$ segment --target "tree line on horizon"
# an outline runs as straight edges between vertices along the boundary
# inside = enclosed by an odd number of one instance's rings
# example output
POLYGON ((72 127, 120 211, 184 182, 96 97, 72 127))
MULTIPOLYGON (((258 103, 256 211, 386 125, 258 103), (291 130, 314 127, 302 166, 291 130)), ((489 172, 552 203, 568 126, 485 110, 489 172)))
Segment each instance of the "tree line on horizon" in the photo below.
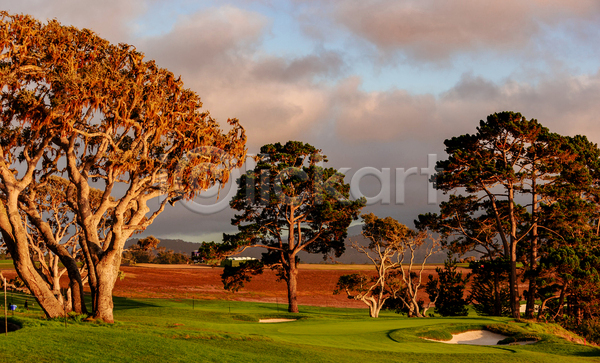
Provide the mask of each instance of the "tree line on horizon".
POLYGON ((165 264, 186 264, 190 262, 190 257, 187 253, 176 252, 173 250, 163 246, 159 247, 161 240, 151 235, 138 240, 128 248, 124 249, 121 264, 126 264, 132 266, 138 263, 165 264))

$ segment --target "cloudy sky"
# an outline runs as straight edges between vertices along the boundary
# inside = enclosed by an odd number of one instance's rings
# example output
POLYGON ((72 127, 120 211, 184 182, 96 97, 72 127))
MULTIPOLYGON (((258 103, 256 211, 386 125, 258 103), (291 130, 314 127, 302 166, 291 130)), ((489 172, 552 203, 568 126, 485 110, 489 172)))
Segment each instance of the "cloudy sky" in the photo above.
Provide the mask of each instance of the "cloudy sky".
MULTIPOLYGON (((444 159, 443 140, 474 131, 479 120, 494 112, 510 110, 538 120, 552 131, 566 135, 585 134, 594 142, 600 141, 597 117, 600 113, 600 2, 593 0, 516 0, 494 1, 468 0, 421 0, 415 1, 381 0, 240 1, 80 0, 0 0, 0 8, 13 13, 28 13, 41 20, 56 18, 62 23, 90 29, 113 42, 132 43, 149 58, 183 78, 185 85, 201 95, 205 108, 220 122, 236 116, 247 130, 249 153, 257 153, 262 144, 295 140, 307 142, 323 150, 329 159, 328 166, 346 170, 346 182, 353 182, 359 192, 373 198, 381 191, 384 199, 365 208, 383 217, 391 216, 410 226, 418 213, 438 210, 427 194, 427 176, 419 171, 428 166, 428 154, 444 159), (382 182, 368 172, 379 171, 382 182)), ((165 238, 179 238, 190 241, 219 240, 221 231, 232 231, 229 222, 233 212, 227 209, 224 189, 218 206, 208 197, 168 209, 145 233, 165 238)))

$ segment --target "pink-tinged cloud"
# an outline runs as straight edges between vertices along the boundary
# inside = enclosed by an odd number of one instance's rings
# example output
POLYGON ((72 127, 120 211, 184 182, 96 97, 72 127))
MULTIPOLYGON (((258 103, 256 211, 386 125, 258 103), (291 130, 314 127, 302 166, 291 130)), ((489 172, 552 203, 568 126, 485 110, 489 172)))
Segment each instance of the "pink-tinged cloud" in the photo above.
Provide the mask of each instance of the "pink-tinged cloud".
POLYGON ((434 97, 430 95, 412 95, 404 90, 395 90, 384 92, 365 92, 360 90, 360 79, 355 77, 347 80, 337 87, 335 95, 335 104, 337 123, 337 132, 344 137, 353 140, 374 140, 389 141, 394 140, 399 141, 407 137, 411 138, 418 134, 422 127, 431 123, 431 115, 435 113, 436 102, 434 97))
POLYGON ((133 28, 135 19, 147 10, 147 2, 143 0, 105 0, 101 1, 87 0, 22 0, 18 1, 10 0, 0 0, 0 9, 13 13, 19 13, 28 14, 44 22, 50 19, 57 19, 62 25, 71 25, 81 28, 86 28, 115 43, 130 41, 130 34, 133 28))
POLYGON ((547 27, 553 27, 565 22, 588 22, 598 19, 600 12, 600 3, 593 0, 572 1, 568 0, 513 0, 497 1, 463 0, 448 1, 444 0, 411 0, 407 1, 387 0, 364 1, 360 0, 348 0, 335 3, 334 19, 356 35, 374 44, 383 53, 401 52, 413 60, 443 60, 457 52, 486 50, 487 49, 503 51, 521 49, 528 45, 547 27))
POLYGON ((291 59, 267 55, 261 49, 263 37, 269 27, 269 22, 260 14, 228 6, 204 10, 182 18, 168 34, 141 40, 139 48, 148 58, 155 59, 161 67, 165 67, 181 75, 186 87, 193 89, 201 96, 204 106, 218 120, 222 122, 228 118, 238 118, 247 131, 249 143, 258 147, 266 143, 296 139, 303 134, 312 132, 313 126, 327 114, 329 95, 325 86, 321 87, 312 81, 316 77, 328 77, 336 73, 343 62, 337 54, 329 52, 291 59))
POLYGON ((233 88, 225 87, 209 87, 204 103, 214 116, 222 120, 226 115, 239 118, 247 131, 250 146, 255 148, 267 143, 280 142, 291 140, 304 140, 306 135, 315 132, 324 126, 320 123, 328 113, 328 101, 329 95, 325 90, 305 85, 296 85, 270 82, 260 83, 255 83, 256 79, 244 79, 233 88))
POLYGON ((337 131, 343 140, 352 144, 363 143, 391 144, 399 142, 420 140, 424 154, 427 148, 434 151, 446 138, 474 132, 479 120, 484 119, 490 114, 507 110, 521 112, 526 118, 535 118, 552 131, 565 135, 583 134, 596 142, 600 142, 600 130, 596 127, 600 106, 600 73, 591 75, 577 76, 558 74, 544 77, 535 84, 510 80, 497 84, 483 78, 466 75, 452 88, 438 97, 431 95, 414 95, 402 90, 392 90, 384 92, 363 92, 357 79, 351 79, 340 84, 332 98, 336 108, 340 110, 335 121, 337 131))
POLYGON ((282 82, 293 82, 309 80, 316 76, 319 77, 338 76, 346 66, 340 54, 333 52, 324 52, 319 54, 313 54, 295 59, 287 59, 279 57, 264 57, 258 62, 253 65, 253 73, 255 77, 267 80, 272 80, 282 82))
MULTIPOLYGON (((229 6, 225 6, 218 8, 212 8, 180 17, 169 33, 158 36, 142 39, 137 42, 140 49, 149 57, 160 61, 160 65, 176 71, 189 74, 226 67, 238 66, 242 59, 251 58, 269 22, 265 17, 257 13, 244 10, 229 6)), ((228 78, 228 74, 220 74, 224 79, 228 78)))

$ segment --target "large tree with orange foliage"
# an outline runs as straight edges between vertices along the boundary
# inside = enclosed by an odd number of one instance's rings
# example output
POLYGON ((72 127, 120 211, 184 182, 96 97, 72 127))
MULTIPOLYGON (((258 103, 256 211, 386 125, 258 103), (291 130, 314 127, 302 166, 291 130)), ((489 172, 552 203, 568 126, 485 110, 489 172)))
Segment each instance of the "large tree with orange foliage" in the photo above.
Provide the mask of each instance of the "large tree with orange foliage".
POLYGON ((0 101, 1 105, 0 134, 0 229, 19 275, 49 317, 62 315, 62 306, 35 269, 26 238, 26 221, 20 212, 19 203, 28 199, 54 175, 63 175, 70 181, 67 196, 82 234, 81 246, 89 272, 94 317, 113 322, 112 290, 117 277, 124 243, 132 234, 148 227, 164 209, 167 202, 195 196, 198 192, 215 184, 227 182, 231 169, 242 165, 245 155, 245 134, 237 119, 229 119, 230 130, 225 133, 207 111, 202 111, 199 95, 183 87, 182 81, 167 70, 160 68, 132 46, 124 44, 112 45, 89 30, 64 26, 54 20, 44 24, 28 16, 0 12, 0 101), (155 210, 148 208, 147 201, 166 194, 155 210), (97 203, 92 202, 92 186, 103 191, 97 203), (105 221, 109 221, 107 234, 100 233, 105 221))

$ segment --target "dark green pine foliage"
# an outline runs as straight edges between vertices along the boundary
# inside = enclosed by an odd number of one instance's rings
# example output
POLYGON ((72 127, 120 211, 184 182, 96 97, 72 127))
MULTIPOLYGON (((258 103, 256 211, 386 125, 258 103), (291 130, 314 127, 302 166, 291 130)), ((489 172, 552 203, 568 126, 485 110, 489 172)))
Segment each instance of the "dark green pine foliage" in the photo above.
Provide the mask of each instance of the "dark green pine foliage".
POLYGON ((238 253, 247 248, 258 247, 265 249, 260 262, 224 272, 223 278, 226 287, 234 290, 240 288, 249 276, 260 272, 266 267, 275 269, 279 277, 287 283, 288 288, 289 312, 298 312, 297 297, 298 252, 303 251, 319 254, 340 256, 345 250, 344 243, 350 223, 358 218, 360 210, 365 204, 365 199, 354 201, 349 200, 349 185, 343 182, 344 175, 331 168, 325 168, 320 165, 327 161, 319 149, 299 141, 290 141, 285 144, 269 144, 262 147, 255 167, 240 178, 237 193, 230 203, 231 208, 239 212, 232 220, 232 224, 238 228, 238 234, 224 234, 222 244, 209 243, 202 246, 198 252, 207 259, 238 253))
POLYGON ((435 313, 444 316, 464 316, 468 315, 468 300, 464 298, 465 289, 470 277, 470 273, 463 277, 463 273, 457 271, 457 261, 450 253, 447 260, 444 263, 444 268, 436 268, 438 278, 433 278, 433 275, 429 275, 429 280, 426 286, 426 292, 428 293, 430 301, 435 301, 435 313))
MULTIPOLYGON (((436 175, 437 188, 445 192, 461 192, 474 199, 462 201, 456 199, 450 203, 466 202, 480 211, 467 215, 463 214, 468 225, 453 223, 454 233, 463 234, 466 244, 489 245, 489 236, 503 250, 503 254, 509 261, 509 287, 512 317, 519 318, 519 299, 517 262, 522 261, 528 274, 530 297, 527 308, 530 316, 533 312, 533 305, 535 297, 540 245, 539 231, 541 205, 547 200, 543 189, 546 184, 553 185, 560 172, 568 152, 564 147, 564 137, 551 133, 534 119, 528 120, 519 113, 501 112, 489 116, 479 124, 476 135, 465 134, 445 141, 448 159, 438 162, 437 168, 443 170, 436 175), (483 240, 475 240, 476 236, 484 236, 483 240), (524 206, 518 203, 526 200, 524 206)), ((447 215, 444 219, 461 217, 447 215)))
POLYGON ((471 303, 478 315, 489 316, 511 316, 509 284, 509 260, 498 258, 493 260, 472 261, 468 266, 472 271, 473 280, 470 294, 468 299, 471 303))
POLYGON ((590 324, 597 325, 596 318, 600 312, 600 238, 599 233, 600 221, 598 215, 599 206, 600 154, 596 144, 590 142, 583 136, 567 137, 564 147, 572 156, 570 162, 565 165, 558 180, 554 184, 546 186, 545 194, 551 195, 553 202, 542 206, 541 222, 546 227, 540 231, 541 247, 538 283, 544 294, 542 301, 542 316, 547 319, 558 321, 565 326, 584 334, 589 330, 590 324))

